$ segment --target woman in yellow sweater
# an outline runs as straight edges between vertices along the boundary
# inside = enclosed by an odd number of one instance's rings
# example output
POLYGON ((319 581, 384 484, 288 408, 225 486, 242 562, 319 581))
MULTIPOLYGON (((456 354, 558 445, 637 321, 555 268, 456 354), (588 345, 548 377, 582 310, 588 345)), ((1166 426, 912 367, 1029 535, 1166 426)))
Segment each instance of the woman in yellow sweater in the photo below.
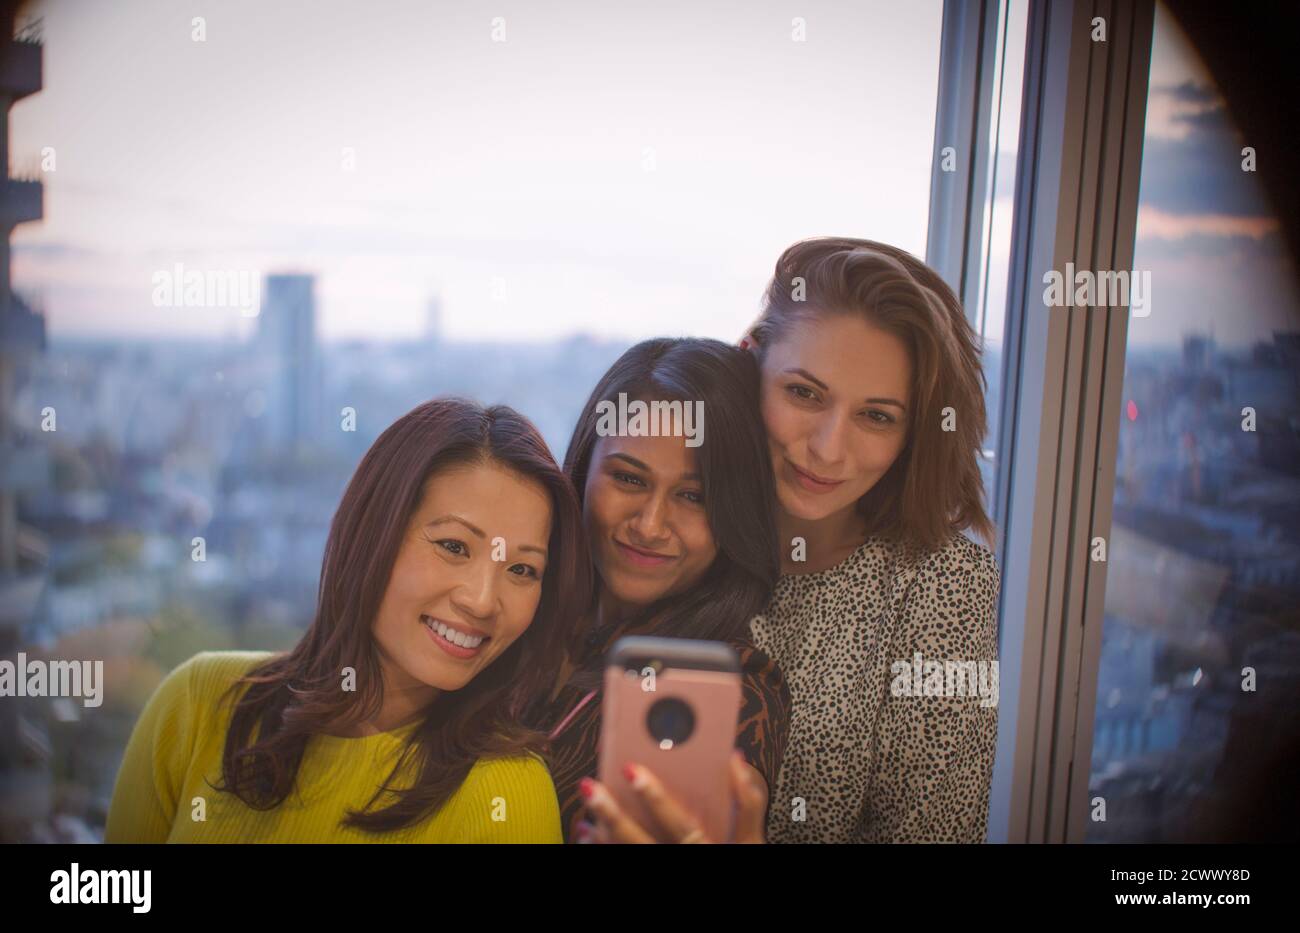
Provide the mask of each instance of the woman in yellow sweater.
POLYGON ((299 644, 285 655, 229 651, 199 654, 173 671, 156 690, 132 733, 115 787, 106 830, 107 842, 561 842, 559 811, 552 780, 537 753, 542 737, 519 724, 519 712, 556 667, 572 621, 584 617, 590 570, 576 497, 533 425, 509 408, 441 398, 421 405, 390 426, 367 452, 343 496, 326 542, 316 616, 299 644))

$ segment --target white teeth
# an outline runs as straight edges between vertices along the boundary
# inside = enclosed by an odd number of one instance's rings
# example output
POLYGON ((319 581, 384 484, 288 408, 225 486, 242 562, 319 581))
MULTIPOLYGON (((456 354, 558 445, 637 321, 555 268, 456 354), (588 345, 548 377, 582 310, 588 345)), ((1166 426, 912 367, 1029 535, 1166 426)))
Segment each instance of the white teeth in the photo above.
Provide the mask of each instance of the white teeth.
POLYGON ((471 649, 479 646, 484 640, 484 636, 472 636, 451 628, 441 622, 433 620, 428 617, 423 617, 423 621, 439 635, 448 641, 458 646, 471 649))

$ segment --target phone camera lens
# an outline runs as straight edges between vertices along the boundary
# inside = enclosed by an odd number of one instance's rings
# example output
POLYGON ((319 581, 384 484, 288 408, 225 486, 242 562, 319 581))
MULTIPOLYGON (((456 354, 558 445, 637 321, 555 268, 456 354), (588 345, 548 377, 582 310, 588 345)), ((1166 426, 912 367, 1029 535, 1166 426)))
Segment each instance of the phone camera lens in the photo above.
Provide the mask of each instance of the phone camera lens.
POLYGON ((693 732, 695 724, 695 716, 690 706, 682 700, 670 697, 659 700, 652 705, 647 715, 647 729, 663 750, 670 749, 685 742, 693 732))

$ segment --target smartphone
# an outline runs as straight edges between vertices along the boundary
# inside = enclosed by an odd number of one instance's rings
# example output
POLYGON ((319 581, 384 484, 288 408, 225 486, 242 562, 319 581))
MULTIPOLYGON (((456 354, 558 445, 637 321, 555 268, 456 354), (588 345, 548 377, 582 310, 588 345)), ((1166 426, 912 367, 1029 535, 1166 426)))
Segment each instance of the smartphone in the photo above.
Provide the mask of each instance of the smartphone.
POLYGON ((623 766, 630 761, 648 767, 682 805, 695 815, 711 841, 732 841, 734 816, 729 785, 729 761, 734 745, 742 697, 739 655, 727 644, 702 640, 629 636, 619 639, 608 653, 604 674, 601 736, 599 750, 599 778, 625 812, 648 829, 656 824, 623 774, 623 766))

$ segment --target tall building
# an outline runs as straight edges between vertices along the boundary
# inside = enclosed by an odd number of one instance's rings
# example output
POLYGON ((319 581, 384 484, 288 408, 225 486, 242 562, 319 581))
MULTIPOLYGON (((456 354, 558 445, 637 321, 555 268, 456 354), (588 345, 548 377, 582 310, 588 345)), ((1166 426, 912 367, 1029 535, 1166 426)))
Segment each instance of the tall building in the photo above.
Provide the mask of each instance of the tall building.
POLYGON ((0 444, 4 448, 0 465, 0 574, 12 574, 18 570, 19 530, 16 511, 18 494, 40 478, 40 455, 34 448, 22 444, 14 419, 13 406, 17 388, 31 359, 45 348, 45 324, 43 316, 30 308, 11 291, 9 239, 16 225, 42 218, 42 183, 36 178, 10 178, 8 112, 14 103, 40 90, 42 83, 42 49, 31 30, 21 38, 14 38, 15 8, 10 4, 2 4, 3 14, 0 23, 0 92, 6 113, 0 144, 4 168, 3 197, 0 201, 0 222, 3 226, 3 254, 0 258, 0 444))
POLYGON ((1213 337, 1197 334, 1188 334, 1183 337, 1183 363, 1187 369, 1195 371, 1204 371, 1212 362, 1216 347, 1213 337))
POLYGON ((316 437, 321 425, 320 396, 320 368, 315 336, 314 276, 301 274, 276 274, 265 277, 257 339, 266 378, 266 409, 268 441, 282 453, 297 452, 316 437))
MULTIPOLYGON (((42 88, 42 48, 39 41, 39 22, 14 37, 16 4, 0 0, 0 92, 6 117, 0 135, 3 195, 0 199, 3 253, 0 257, 0 657, 12 657, 20 647, 24 628, 31 622, 46 588, 48 553, 44 537, 18 521, 19 497, 47 485, 50 472, 45 447, 31 429, 41 412, 16 412, 16 396, 34 359, 45 351, 45 319, 11 291, 9 238, 17 224, 39 220, 43 216, 42 183, 34 178, 10 178, 8 113, 12 105, 42 88)), ((0 842, 21 840, 23 827, 47 818, 50 811, 50 739, 38 709, 0 700, 0 842)))

